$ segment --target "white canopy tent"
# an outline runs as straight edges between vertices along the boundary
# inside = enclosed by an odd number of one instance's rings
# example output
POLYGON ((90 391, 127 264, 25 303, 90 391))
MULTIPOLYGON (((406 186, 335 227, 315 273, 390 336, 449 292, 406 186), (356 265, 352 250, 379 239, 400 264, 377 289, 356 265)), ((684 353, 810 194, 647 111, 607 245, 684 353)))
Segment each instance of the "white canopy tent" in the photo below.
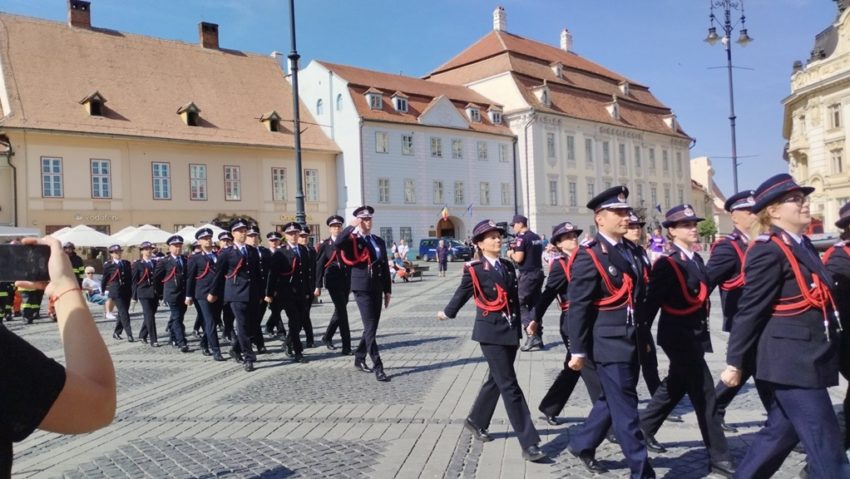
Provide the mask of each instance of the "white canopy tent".
POLYGON ((172 234, 149 224, 139 227, 122 237, 125 245, 135 246, 147 241, 155 244, 160 243, 165 243, 172 234))
POLYGON ((184 240, 187 244, 194 241, 196 232, 202 228, 208 228, 212 229, 213 233, 213 239, 216 240, 219 234, 225 230, 217 226, 210 224, 206 224, 199 227, 189 226, 183 228, 176 233, 184 238, 184 240))
POLYGON ((121 244, 126 244, 126 238, 131 234, 137 230, 137 228, 133 226, 127 226, 121 230, 116 233, 112 234, 110 237, 114 243, 121 244))
POLYGON ((71 227, 64 227, 58 230, 57 230, 50 234, 50 236, 52 236, 55 238, 64 233, 71 230, 71 227))
POLYGON ((52 235, 63 243, 70 241, 79 247, 107 247, 114 244, 110 237, 86 225, 79 225, 60 233, 55 233, 52 235))

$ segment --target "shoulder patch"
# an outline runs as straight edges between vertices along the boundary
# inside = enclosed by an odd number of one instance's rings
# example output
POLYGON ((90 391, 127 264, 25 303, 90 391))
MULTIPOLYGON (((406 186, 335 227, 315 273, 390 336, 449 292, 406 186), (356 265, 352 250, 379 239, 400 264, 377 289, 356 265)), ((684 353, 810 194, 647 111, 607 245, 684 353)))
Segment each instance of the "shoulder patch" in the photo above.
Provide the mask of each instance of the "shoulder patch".
POLYGON ((761 243, 769 241, 770 239, 773 235, 773 233, 769 233, 767 234, 761 234, 755 238, 756 243, 757 242, 761 242, 761 243))
POLYGON ((580 244, 582 245, 580 246, 589 248, 594 246, 597 244, 597 240, 593 238, 591 239, 586 240, 580 244))
POLYGON ((465 267, 471 267, 473 266, 481 263, 481 260, 479 259, 475 259, 477 260, 472 260, 465 263, 465 267))

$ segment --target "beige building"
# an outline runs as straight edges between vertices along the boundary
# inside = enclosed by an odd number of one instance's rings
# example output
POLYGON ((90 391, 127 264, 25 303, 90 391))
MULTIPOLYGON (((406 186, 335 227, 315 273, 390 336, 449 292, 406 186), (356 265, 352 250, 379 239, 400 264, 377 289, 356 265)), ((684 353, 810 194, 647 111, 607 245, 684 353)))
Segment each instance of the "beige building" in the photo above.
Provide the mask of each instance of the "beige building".
POLYGON ((702 156, 691 159, 690 166, 692 189, 692 202, 698 213, 704 217, 713 219, 719 234, 731 233, 733 227, 730 214, 724 210, 724 206, 727 199, 714 180, 714 170, 711 160, 708 156, 702 156))
POLYGON ((813 218, 812 233, 834 231, 839 208, 850 200, 850 162, 848 158, 847 136, 850 131, 850 44, 846 39, 850 32, 850 1, 838 0, 838 16, 833 24, 816 36, 815 46, 806 65, 796 61, 791 79, 791 94, 783 100, 785 111, 784 116, 783 135, 788 141, 786 158, 789 164, 789 172, 798 182, 815 187, 816 191, 811 196, 813 218))
MULTIPOLYGON (((219 48, 217 24, 200 23, 198 45, 91 27, 90 3, 71 0, 68 25, 0 13, 0 37, 5 42, 0 52, 0 138, 12 145, 8 163, 0 155, 0 223, 36 227, 47 233, 64 226, 86 224, 111 233, 126 226, 150 223, 170 231, 240 214, 256 219, 263 233, 295 218, 295 170, 292 127, 292 93, 276 58, 219 48)), ((326 216, 337 212, 336 163, 337 147, 315 124, 307 109, 302 106, 302 145, 307 223, 319 226, 316 235, 324 234, 326 216)))

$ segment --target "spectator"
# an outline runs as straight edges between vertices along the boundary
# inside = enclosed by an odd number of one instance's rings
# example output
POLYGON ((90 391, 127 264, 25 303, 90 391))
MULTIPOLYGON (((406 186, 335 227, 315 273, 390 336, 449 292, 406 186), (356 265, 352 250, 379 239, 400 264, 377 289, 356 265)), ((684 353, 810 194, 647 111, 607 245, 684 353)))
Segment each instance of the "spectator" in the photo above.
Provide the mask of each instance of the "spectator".
POLYGON ((0 398, 0 477, 10 477, 12 464, 12 444, 29 436, 36 428, 63 434, 76 434, 90 432, 110 424, 114 417, 116 406, 116 384, 114 368, 107 349, 82 296, 70 262, 59 241, 49 236, 41 239, 27 238, 22 241, 26 244, 46 244, 51 250, 48 266, 50 283, 15 282, 18 287, 45 289, 56 309, 60 334, 64 346, 66 368, 49 358, 14 333, 0 326, 0 398))
POLYGON ((446 244, 444 240, 440 240, 436 249, 436 254, 438 262, 439 267, 438 268, 438 276, 442 277, 446 277, 448 259, 450 248, 446 244))
POLYGON ((100 305, 104 305, 106 299, 103 295, 101 290, 99 281, 94 280, 94 276, 95 268, 89 266, 85 268, 85 276, 82 282, 82 289, 86 292, 88 301, 100 305))
POLYGON ((661 227, 655 227, 652 234, 649 239, 649 252, 650 260, 654 263, 661 255, 665 250, 666 245, 666 241, 664 237, 661 232, 661 227))
POLYGON ((401 239, 397 247, 397 252, 403 261, 408 259, 409 246, 406 243, 404 239, 401 239))
POLYGON ((392 243, 391 249, 391 253, 393 256, 394 257, 397 252, 398 254, 398 246, 396 242, 394 240, 392 243))

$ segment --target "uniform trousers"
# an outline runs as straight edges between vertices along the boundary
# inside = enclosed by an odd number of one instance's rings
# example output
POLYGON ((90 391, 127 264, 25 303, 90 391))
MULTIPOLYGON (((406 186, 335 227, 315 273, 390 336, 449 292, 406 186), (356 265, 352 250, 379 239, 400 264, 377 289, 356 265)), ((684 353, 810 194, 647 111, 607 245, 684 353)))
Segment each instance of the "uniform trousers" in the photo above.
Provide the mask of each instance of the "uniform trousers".
POLYGON ((262 329, 262 320, 267 308, 267 304, 265 301, 258 305, 255 316, 251 318, 251 342, 258 348, 263 348, 265 347, 262 329))
POLYGON ((306 301, 298 298, 288 298, 283 301, 284 306, 284 310, 287 316, 289 329, 286 341, 286 346, 296 354, 302 353, 303 347, 300 337, 307 306, 306 301))
POLYGON ((631 471, 631 479, 654 478, 655 474, 649 462, 643 435, 639 429, 638 401, 636 389, 639 365, 635 363, 592 363, 586 360, 584 368, 589 366, 595 369, 598 375, 603 393, 595 403, 582 428, 571 439, 569 448, 576 453, 593 455, 613 424, 613 431, 631 471))
POLYGON ((499 398, 501 396, 510 422, 523 449, 539 444, 540 439, 531 419, 530 412, 522 390, 518 383, 514 366, 518 345, 502 345, 481 343, 480 347, 489 367, 488 376, 481 388, 469 414, 469 418, 476 427, 488 429, 499 398))
MULTIPOLYGON (((535 319, 534 308, 541 294, 544 280, 544 274, 540 269, 532 271, 519 271, 518 280, 518 292, 519 296, 521 319, 524 330, 531 321, 535 319)), ((542 336, 543 327, 542 320, 538 323, 538 328, 536 336, 542 336)))
POLYGON ((222 306, 222 316, 223 336, 229 341, 233 342, 233 337, 235 316, 229 302, 224 302, 222 306))
POLYGON ((338 287, 327 287, 328 291, 335 308, 323 338, 326 341, 332 341, 338 327, 341 338, 343 351, 351 352, 351 345, 350 328, 347 311, 347 306, 349 298, 349 292, 347 289, 338 287))
POLYGON ((228 302, 234 316, 235 334, 236 336, 232 347, 235 352, 242 355, 244 361, 248 362, 252 362, 256 361, 256 355, 252 347, 250 332, 250 322, 252 317, 256 316, 257 312, 258 303, 248 302, 228 302))
POLYGON ((717 410, 713 379, 704 358, 687 355, 665 350, 670 361, 669 372, 650 401, 641 418, 641 428, 648 433, 654 435, 667 417, 687 393, 695 411, 703 441, 713 461, 721 461, 730 460, 728 445, 721 426, 722 418, 717 410))
POLYGON ((305 334, 306 342, 310 345, 314 345, 314 333, 311 318, 312 302, 313 304, 314 297, 311 295, 304 303, 305 307, 304 312, 305 313, 303 319, 302 324, 305 334))
POLYGON ((641 371, 644 381, 651 395, 654 395, 661 383, 658 370, 657 350, 653 339, 650 333, 648 338, 645 339, 642 348, 639 352, 639 356, 641 371), (649 351, 646 350, 648 346, 649 351))
POLYGON ((129 305, 130 299, 120 296, 118 297, 111 298, 116 310, 116 324, 113 333, 120 334, 124 331, 129 339, 133 337, 130 321, 129 310, 129 305))
POLYGON ((355 359, 359 361, 364 361, 367 353, 373 361, 373 369, 379 370, 383 370, 383 364, 379 352, 376 336, 381 314, 383 303, 382 292, 377 289, 373 291, 354 291, 355 299, 359 309, 363 326, 362 336, 357 348, 354 353, 355 359))
POLYGON ((595 369, 591 368, 583 368, 580 372, 569 369, 568 364, 572 357, 569 347, 568 337, 562 333, 567 314, 564 310, 561 315, 561 334, 563 342, 567 348, 567 352, 564 364, 564 369, 560 372, 537 408, 547 416, 559 416, 569 399, 580 377, 584 381, 592 404, 601 396, 601 387, 595 369))
POLYGON ((808 476, 812 478, 850 478, 850 466, 843 450, 840 431, 828 392, 825 388, 817 389, 806 389, 780 385, 756 379, 757 387, 762 387, 769 404, 767 425, 757 433, 746 454, 739 464, 734 477, 750 479, 769 478, 781 467, 782 463, 798 442, 802 442, 806 455, 808 476))
POLYGON ((170 314, 169 320, 167 326, 169 333, 171 343, 181 347, 186 345, 185 331, 185 327, 183 323, 187 307, 184 301, 179 301, 172 303, 168 303, 170 314))
POLYGON ((154 298, 141 298, 137 300, 141 305, 143 313, 143 323, 140 329, 139 334, 140 339, 144 340, 150 338, 149 343, 158 343, 158 338, 156 326, 155 316, 158 306, 158 300, 154 298))
POLYGON ((286 336, 286 329, 283 322, 281 314, 284 308, 281 300, 275 297, 271 304, 269 305, 270 315, 266 323, 266 332, 270 334, 276 332, 281 335, 286 336))
POLYGON ((220 346, 216 329, 216 324, 221 312, 219 302, 209 303, 205 298, 195 300, 195 305, 202 320, 202 329, 203 333, 201 336, 200 345, 202 349, 209 349, 214 354, 220 354, 220 346))

